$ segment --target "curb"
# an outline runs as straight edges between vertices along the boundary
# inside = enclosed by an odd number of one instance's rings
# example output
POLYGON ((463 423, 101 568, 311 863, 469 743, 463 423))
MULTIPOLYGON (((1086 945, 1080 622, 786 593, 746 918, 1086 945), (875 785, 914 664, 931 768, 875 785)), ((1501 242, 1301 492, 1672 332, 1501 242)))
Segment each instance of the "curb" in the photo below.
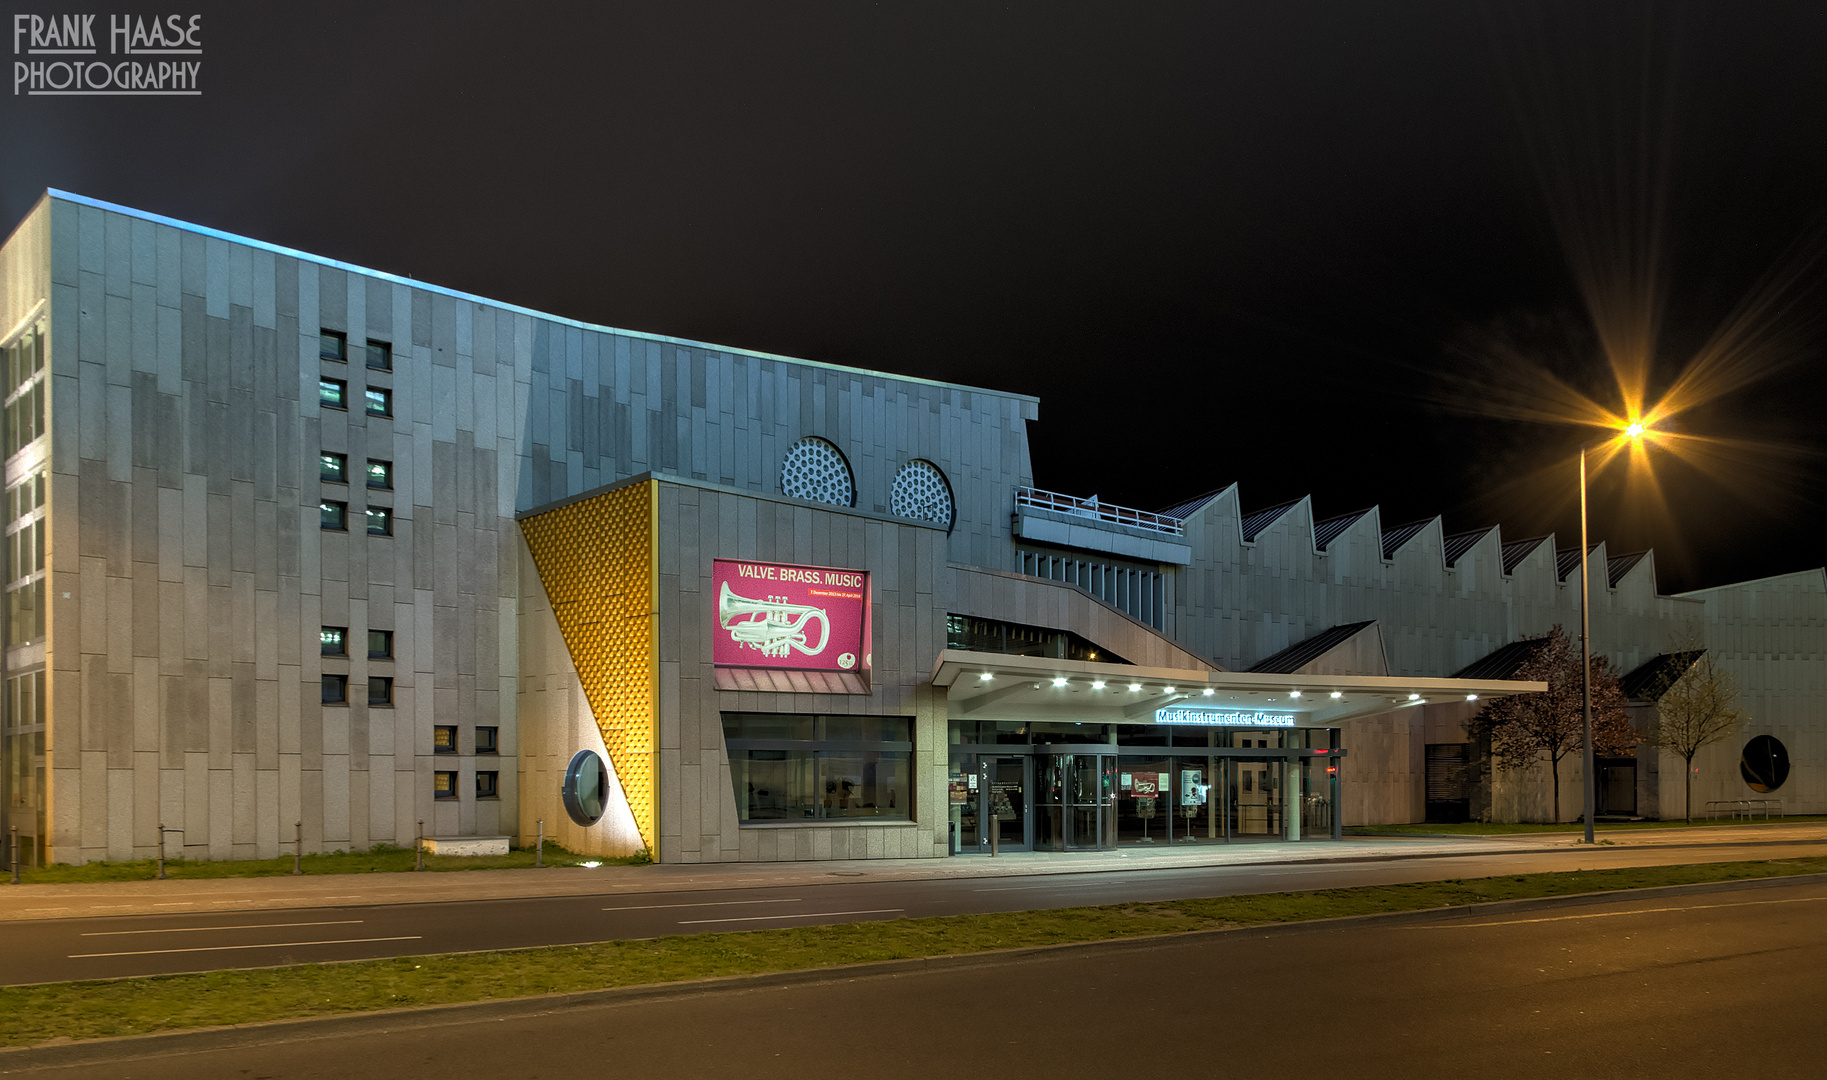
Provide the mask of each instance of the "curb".
POLYGON ((632 1004, 702 994, 736 992, 1032 962, 1076 953, 1145 951, 1220 939, 1350 929, 1366 925, 1404 925, 1444 921, 1469 915, 1503 914, 1609 902, 1756 890, 1796 885, 1827 884, 1827 872, 1779 877, 1616 890, 1388 913, 1382 913, 941 956, 913 958, 783 972, 709 978, 526 997, 434 1005, 0 1049, 0 1075, 23 1069, 75 1066, 368 1033, 425 1028, 556 1012, 567 1009, 632 1004))

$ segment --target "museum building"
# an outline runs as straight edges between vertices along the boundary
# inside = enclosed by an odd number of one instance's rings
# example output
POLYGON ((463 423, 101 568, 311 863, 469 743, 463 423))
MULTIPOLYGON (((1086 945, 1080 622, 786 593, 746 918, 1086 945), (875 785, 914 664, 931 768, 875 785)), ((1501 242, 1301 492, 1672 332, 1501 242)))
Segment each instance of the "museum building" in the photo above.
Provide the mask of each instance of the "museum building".
MULTIPOLYGON (((418 836, 548 838, 585 853, 649 852, 664 862, 911 857, 1337 837, 1344 825, 1457 817, 1572 818, 1546 805, 1545 769, 1490 773, 1464 727, 1485 701, 1544 688, 1515 676, 1530 647, 1554 625, 1577 627, 1580 554, 1544 537, 1507 541, 1496 527, 1445 535, 1440 519, 1386 526, 1377 509, 1317 518, 1307 499, 1246 512, 1235 484, 1153 514, 1035 488, 1026 438, 1038 399, 584 324, 72 194, 49 191, 0 248, 7 554, 0 744, 4 815, 28 862, 149 858, 167 828, 167 853, 213 859, 275 857, 302 831, 307 852, 413 843, 418 836)), ((1821 711, 1827 699, 1827 580, 1820 569, 1670 597, 1657 592, 1652 552, 1611 555, 1601 542, 1590 551, 1594 645, 1624 673, 1643 721, 1689 627, 1740 681, 1747 728, 1697 758, 1696 803, 1774 797, 1788 813, 1827 813, 1821 711)), ((1645 749, 1601 764, 1602 811, 1641 817, 1680 812, 1679 760, 1645 749)))

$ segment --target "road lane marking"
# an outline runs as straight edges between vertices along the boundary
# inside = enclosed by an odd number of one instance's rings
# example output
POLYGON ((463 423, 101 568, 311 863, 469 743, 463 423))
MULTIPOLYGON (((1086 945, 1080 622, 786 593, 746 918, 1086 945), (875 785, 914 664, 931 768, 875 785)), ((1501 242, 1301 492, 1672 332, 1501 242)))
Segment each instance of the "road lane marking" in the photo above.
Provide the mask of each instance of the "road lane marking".
POLYGON ((252 924, 231 926, 187 927, 114 931, 104 932, 85 932, 79 936, 114 936, 144 934, 248 929, 265 928, 284 928, 304 926, 338 925, 359 924, 365 920, 335 920, 330 921, 294 922, 274 924, 252 924))
POLYGON ((1120 881, 1099 881, 1095 882, 1079 882, 1052 884, 1037 884, 1008 887, 980 888, 972 890, 979 893, 990 892, 1047 890, 1073 888, 1108 887, 1125 884, 1120 881))
POLYGON ((85 954, 69 954, 66 958, 102 958, 199 952, 291 947, 412 940, 420 940, 422 935, 407 935, 402 936, 310 941, 235 945, 85 954))
POLYGON ((776 899, 713 902, 658 905, 645 905, 618 907, 604 907, 602 911, 624 911, 723 906, 732 906, 792 902, 801 902, 800 898, 782 898, 776 899))
POLYGON ((1689 911, 1823 901, 1826 897, 1805 897, 1729 904, 1695 905, 1548 917, 1472 923, 1447 923, 1408 927, 1416 929, 1473 928, 1576 920, 1683 911, 1689 911))
POLYGON ((745 917, 717 919, 683 920, 678 925, 686 925, 743 921, 761 921, 785 919, 805 918, 903 912, 902 908, 894 909, 875 909, 856 911, 844 911, 745 917))

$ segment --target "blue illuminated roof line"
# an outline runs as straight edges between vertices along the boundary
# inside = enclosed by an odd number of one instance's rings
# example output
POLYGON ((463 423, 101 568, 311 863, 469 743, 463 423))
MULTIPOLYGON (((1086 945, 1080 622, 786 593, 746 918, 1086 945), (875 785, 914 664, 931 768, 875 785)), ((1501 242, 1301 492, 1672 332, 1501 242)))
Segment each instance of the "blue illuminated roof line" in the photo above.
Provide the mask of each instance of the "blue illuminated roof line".
POLYGON ((585 322, 370 268, 142 210, 48 187, 46 196, 260 249, 289 257, 544 320, 566 326, 692 348, 696 348, 891 380, 999 396, 1039 404, 1036 396, 849 366, 585 322))

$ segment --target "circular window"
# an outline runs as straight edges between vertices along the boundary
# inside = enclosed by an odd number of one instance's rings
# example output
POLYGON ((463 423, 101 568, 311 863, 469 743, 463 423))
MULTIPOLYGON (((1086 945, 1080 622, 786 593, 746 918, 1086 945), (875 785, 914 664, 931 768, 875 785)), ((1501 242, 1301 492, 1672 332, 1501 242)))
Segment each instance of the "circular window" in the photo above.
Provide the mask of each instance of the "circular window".
POLYGON ((951 491, 941 471, 929 461, 914 459, 902 466, 895 476, 891 496, 891 512, 897 516, 935 522, 950 529, 954 515, 954 504, 951 491))
POLYGON ((562 791, 563 804, 570 817, 580 825, 594 825, 604 813, 608 781, 607 769, 600 756, 589 750, 581 750, 572 758, 566 771, 562 791))
POLYGON ((1761 735, 1750 740, 1745 746, 1741 761, 1741 773, 1746 784, 1757 792, 1769 792, 1777 790, 1786 780, 1790 770, 1789 756, 1784 745, 1773 736, 1761 735))
POLYGON ((853 506, 855 502, 855 487, 849 466, 836 446, 822 438, 806 437, 795 443, 783 460, 780 479, 782 493, 792 497, 842 506, 853 506))

